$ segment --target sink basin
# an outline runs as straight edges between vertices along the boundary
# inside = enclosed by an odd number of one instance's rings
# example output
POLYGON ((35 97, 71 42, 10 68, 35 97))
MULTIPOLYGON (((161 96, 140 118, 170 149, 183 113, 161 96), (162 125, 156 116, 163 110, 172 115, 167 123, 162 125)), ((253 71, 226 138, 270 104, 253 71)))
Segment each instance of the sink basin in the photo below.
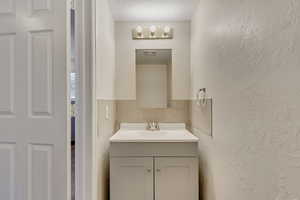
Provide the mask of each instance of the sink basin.
POLYGON ((197 142, 198 138, 196 137, 185 128, 185 124, 181 123, 163 123, 159 124, 160 128, 160 130, 156 131, 152 131, 146 130, 147 124, 143 123, 122 123, 119 131, 113 136, 110 139, 111 142, 197 142))

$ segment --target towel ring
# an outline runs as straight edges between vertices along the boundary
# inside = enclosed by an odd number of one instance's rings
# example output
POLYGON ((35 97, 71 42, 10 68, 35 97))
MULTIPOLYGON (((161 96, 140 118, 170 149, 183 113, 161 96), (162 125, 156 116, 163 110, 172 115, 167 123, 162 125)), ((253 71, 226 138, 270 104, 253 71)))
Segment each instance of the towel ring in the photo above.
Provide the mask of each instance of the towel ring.
POLYGON ((197 103, 200 107, 201 104, 201 106, 205 106, 207 102, 206 95, 206 88, 202 88, 198 90, 197 95, 197 103))

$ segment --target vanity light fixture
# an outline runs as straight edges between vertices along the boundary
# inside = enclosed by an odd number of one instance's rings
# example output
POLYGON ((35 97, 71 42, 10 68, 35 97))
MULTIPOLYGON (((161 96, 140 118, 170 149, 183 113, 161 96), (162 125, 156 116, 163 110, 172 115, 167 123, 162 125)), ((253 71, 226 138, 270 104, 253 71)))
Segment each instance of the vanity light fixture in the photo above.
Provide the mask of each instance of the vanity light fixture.
POLYGON ((141 26, 137 26, 136 29, 137 35, 140 37, 142 37, 143 33, 143 28, 141 26))
POLYGON ((157 30, 156 25, 155 27, 154 25, 150 27, 150 35, 151 37, 155 37, 155 34, 157 30))
POLYGON ((153 25, 148 27, 143 27, 139 25, 140 26, 138 26, 132 30, 132 39, 135 40, 142 40, 167 39, 173 39, 173 29, 169 26, 157 26, 153 25))
POLYGON ((170 33, 171 29, 169 26, 165 26, 164 29, 164 34, 167 35, 170 33))

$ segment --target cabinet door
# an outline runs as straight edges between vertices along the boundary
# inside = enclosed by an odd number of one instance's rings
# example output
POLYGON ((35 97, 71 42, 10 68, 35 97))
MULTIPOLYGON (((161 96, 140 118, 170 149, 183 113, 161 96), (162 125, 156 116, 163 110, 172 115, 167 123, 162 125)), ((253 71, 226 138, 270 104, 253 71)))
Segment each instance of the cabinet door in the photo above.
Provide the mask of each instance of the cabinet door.
POLYGON ((198 195, 199 197, 198 190, 198 158, 173 158, 165 157, 163 158, 155 158, 155 200, 198 200, 198 195))
POLYGON ((153 200, 153 158, 144 158, 111 158, 110 163, 110 194, 111 200, 153 200))

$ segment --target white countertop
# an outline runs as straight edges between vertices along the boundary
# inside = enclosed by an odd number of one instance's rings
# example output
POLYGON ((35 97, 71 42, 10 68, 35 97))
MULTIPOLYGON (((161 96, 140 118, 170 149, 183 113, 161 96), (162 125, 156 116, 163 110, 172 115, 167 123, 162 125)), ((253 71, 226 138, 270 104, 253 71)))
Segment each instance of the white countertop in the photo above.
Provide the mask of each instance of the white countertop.
POLYGON ((152 131, 146 130, 147 124, 145 123, 122 123, 119 131, 114 135, 110 138, 110 142, 198 142, 198 138, 195 136, 185 128, 185 124, 181 123, 159 123, 160 131, 152 131))

